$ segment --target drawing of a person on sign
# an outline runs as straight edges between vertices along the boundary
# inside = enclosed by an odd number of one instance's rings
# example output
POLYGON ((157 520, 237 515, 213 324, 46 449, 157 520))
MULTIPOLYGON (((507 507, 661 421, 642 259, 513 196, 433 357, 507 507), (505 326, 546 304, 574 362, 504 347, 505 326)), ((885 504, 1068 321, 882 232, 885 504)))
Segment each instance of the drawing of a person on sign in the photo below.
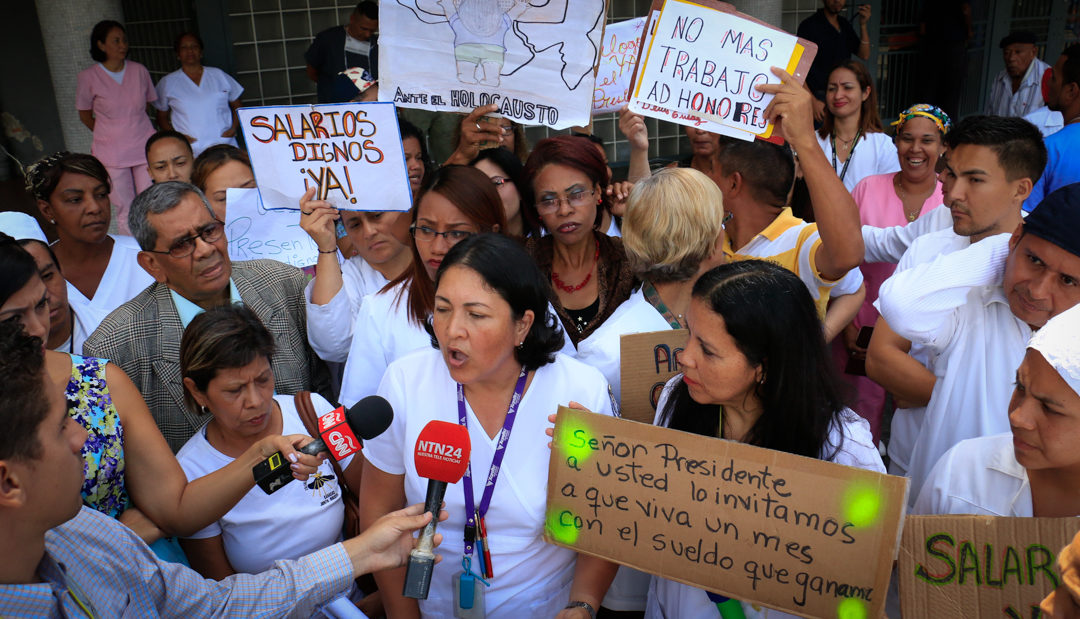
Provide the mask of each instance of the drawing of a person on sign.
POLYGON ((454 35, 454 50, 458 78, 462 83, 477 84, 494 87, 499 85, 506 52, 505 37, 510 30, 514 21, 530 9, 529 0, 439 0, 438 4, 443 9, 454 35))

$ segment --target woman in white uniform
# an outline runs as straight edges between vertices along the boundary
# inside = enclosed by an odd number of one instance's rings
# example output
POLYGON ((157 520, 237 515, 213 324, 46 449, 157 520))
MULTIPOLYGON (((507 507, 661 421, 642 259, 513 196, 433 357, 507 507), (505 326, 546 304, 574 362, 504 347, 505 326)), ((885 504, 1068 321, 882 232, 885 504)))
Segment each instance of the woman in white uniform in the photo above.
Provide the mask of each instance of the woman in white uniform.
POLYGON ((244 89, 235 79, 220 69, 202 65, 203 47, 201 38, 194 33, 186 32, 175 38, 174 49, 181 64, 181 68, 161 78, 156 87, 157 99, 153 104, 157 109, 157 119, 160 127, 177 131, 189 138, 195 157, 207 148, 217 144, 229 144, 237 147, 236 134, 240 125, 235 110, 241 106, 240 97, 244 89))
POLYGON ((367 296, 361 302, 352 331, 353 335, 344 371, 340 399, 344 405, 349 406, 375 391, 388 365, 397 358, 430 344, 430 338, 422 326, 428 321, 434 306, 433 276, 452 246, 475 233, 504 231, 506 226, 502 204, 494 187, 485 175, 474 168, 463 166, 445 166, 437 171, 422 193, 412 213, 411 233, 413 237, 412 263, 407 269, 378 292, 367 296))
MULTIPOLYGON (((56 257, 63 266, 63 275, 68 283, 68 301, 83 322, 85 333, 92 333, 107 315, 150 285, 155 281, 137 262, 139 248, 132 237, 108 235, 111 216, 109 176, 104 166, 91 155, 60 152, 42 159, 29 167, 26 174, 27 190, 36 201, 42 216, 55 226, 58 239, 51 247, 56 257)), ((72 352, 81 353, 81 346, 72 352)))
POLYGON ((868 176, 896 172, 900 169, 896 147, 891 137, 884 133, 878 110, 876 93, 873 88, 873 81, 865 65, 857 60, 851 59, 841 63, 830 73, 827 86, 825 115, 817 137, 826 157, 830 159, 837 174, 848 190, 852 191, 860 180, 868 176))
POLYGON ((917 514, 969 514, 1014 517, 1063 517, 1080 516, 1080 498, 1075 490, 1080 486, 1080 384, 1080 306, 1076 306, 1055 317, 1032 335, 1024 358, 1017 371, 1015 388, 1009 407, 1010 433, 965 440, 954 446, 937 462, 921 491, 913 510, 917 514))
MULTIPOLYGON (((239 304, 214 308, 195 317, 185 331, 180 347, 180 362, 186 396, 195 409, 210 415, 210 420, 176 455, 189 481, 193 481, 229 465, 264 436, 309 434, 298 412, 294 396, 274 395, 273 373, 270 364, 274 348, 274 338, 251 310, 239 304)), ((181 542, 192 567, 205 577, 219 580, 236 573, 261 573, 279 559, 294 559, 341 541, 344 512, 339 483, 329 462, 323 461, 306 482, 291 481, 272 495, 255 486, 222 517, 181 542)), ((335 408, 319 395, 311 394, 312 407, 319 416, 335 408)), ((359 484, 359 466, 349 467, 351 457, 340 463, 349 483, 359 484)))
POLYGON ((549 414, 573 400, 600 414, 613 414, 606 383, 599 372, 557 352, 565 343, 560 324, 548 307, 545 278, 521 247, 507 236, 483 234, 462 241, 447 254, 436 276, 433 333, 440 349, 418 351, 389 365, 378 391, 395 409, 394 421, 383 435, 366 443, 360 502, 361 518, 367 523, 426 493, 427 480, 418 476, 412 455, 419 432, 433 419, 465 426, 472 444, 469 474, 446 490, 445 508, 451 516, 442 524, 444 561, 435 566, 428 599, 419 603, 401 596, 404 570, 385 571, 376 575, 389 616, 449 617, 454 606, 454 576, 466 571, 481 575, 479 555, 466 539, 466 520, 486 524, 491 576, 483 590, 483 612, 473 616, 494 618, 555 617, 589 619, 595 612, 615 571, 615 565, 543 542, 546 502, 549 414))
MULTIPOLYGON (((795 274, 771 262, 752 260, 722 265, 704 274, 695 282, 686 316, 689 340, 680 358, 684 372, 668 381, 658 401, 656 424, 701 435, 711 436, 884 473, 885 469, 870 434, 868 423, 843 405, 825 348, 822 326, 807 288, 795 274)), ((646 617, 713 618, 721 616, 715 603, 700 589, 654 576, 650 589, 646 617)), ((773 618, 791 615, 763 608, 753 610, 761 616, 773 618)))

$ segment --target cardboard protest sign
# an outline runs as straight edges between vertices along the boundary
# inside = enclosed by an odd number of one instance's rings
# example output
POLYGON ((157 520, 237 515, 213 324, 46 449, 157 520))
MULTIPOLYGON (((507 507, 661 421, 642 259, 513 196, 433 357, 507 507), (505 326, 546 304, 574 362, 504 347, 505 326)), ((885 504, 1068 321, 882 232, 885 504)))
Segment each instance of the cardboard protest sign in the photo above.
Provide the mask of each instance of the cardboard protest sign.
POLYGON ((605 28, 603 41, 593 94, 593 114, 615 112, 628 103, 630 94, 630 83, 637 60, 646 21, 645 16, 609 25, 605 28))
POLYGON ((328 201, 337 209, 371 211, 407 211, 411 207, 412 197, 394 105, 379 103, 342 103, 344 104, 277 106, 242 108, 237 112, 261 196, 268 209, 298 209, 300 199, 309 186, 317 187, 316 198, 328 201))
POLYGON ((629 108, 634 112, 746 140, 771 137, 772 127, 762 114, 773 96, 756 91, 757 84, 780 83, 770 69, 774 66, 784 68, 801 83, 816 51, 815 45, 734 10, 731 4, 710 0, 655 0, 654 10, 663 6, 655 27, 648 25, 652 38, 639 61, 629 108))
POLYGON ((550 0, 543 2, 516 0, 396 0, 380 5, 379 69, 380 75, 379 99, 407 107, 438 111, 470 112, 477 106, 498 104, 500 115, 523 124, 545 125, 558 129, 589 123, 593 97, 594 71, 599 54, 605 19, 605 0, 550 0))
POLYGON ((318 246, 299 225, 300 212, 293 210, 267 210, 260 199, 258 189, 229 189, 226 195, 226 216, 225 229, 230 259, 238 261, 268 258, 299 267, 314 265, 318 259, 318 246))
POLYGON ((683 329, 622 335, 620 339, 620 412, 624 418, 651 424, 655 415, 657 402, 665 382, 680 371, 679 356, 687 341, 688 331, 683 329))
POLYGON ((727 441, 559 407, 550 462, 545 537, 547 541, 736 599, 810 617, 881 617, 905 508, 907 479, 727 441))
POLYGON ((905 522, 899 562, 901 609, 904 617, 982 617, 1037 618, 1039 602, 1058 585, 1057 555, 1080 529, 1080 518, 1005 518, 981 516, 909 516, 905 522))

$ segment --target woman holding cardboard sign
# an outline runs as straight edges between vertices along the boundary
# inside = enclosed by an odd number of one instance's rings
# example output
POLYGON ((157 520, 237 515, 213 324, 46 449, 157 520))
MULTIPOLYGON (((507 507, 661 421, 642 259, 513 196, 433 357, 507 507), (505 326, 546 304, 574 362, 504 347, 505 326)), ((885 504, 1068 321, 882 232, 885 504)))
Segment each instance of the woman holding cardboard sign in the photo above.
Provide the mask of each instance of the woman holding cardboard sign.
POLYGON ((839 64, 829 75, 827 88, 825 118, 818 132, 818 142, 839 177, 849 191, 853 190, 860 180, 870 175, 894 172, 899 170, 897 150, 891 138, 883 132, 883 128, 877 108, 877 100, 870 75, 865 65, 857 60, 848 60, 839 64))
MULTIPOLYGON (((712 436, 884 473, 885 468, 871 438, 868 423, 843 405, 825 350, 822 325, 807 288, 795 274, 769 261, 751 260, 721 265, 703 275, 694 285, 686 316, 689 339, 680 359, 684 372, 668 381, 658 401, 655 424, 707 436, 712 436)), ((717 605, 705 591, 655 576, 650 587, 646 617, 717 617, 717 605)), ((770 618, 791 616, 763 608, 763 615, 770 618)))

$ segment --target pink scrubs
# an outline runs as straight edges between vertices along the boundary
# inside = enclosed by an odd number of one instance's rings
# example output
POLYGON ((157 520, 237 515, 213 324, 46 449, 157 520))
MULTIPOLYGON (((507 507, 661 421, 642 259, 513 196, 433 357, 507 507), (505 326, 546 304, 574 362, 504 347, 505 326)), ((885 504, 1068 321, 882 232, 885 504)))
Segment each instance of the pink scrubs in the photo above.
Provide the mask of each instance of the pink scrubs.
POLYGON ((145 142, 155 132, 146 111, 146 103, 156 101, 157 95, 147 69, 139 63, 127 60, 125 66, 122 83, 118 83, 97 63, 78 74, 76 98, 76 108, 81 111, 92 110, 95 120, 91 153, 102 162, 109 172, 111 187, 110 200, 114 207, 113 215, 122 234, 130 234, 127 217, 130 204, 136 194, 150 186, 151 180, 146 169, 145 142))

